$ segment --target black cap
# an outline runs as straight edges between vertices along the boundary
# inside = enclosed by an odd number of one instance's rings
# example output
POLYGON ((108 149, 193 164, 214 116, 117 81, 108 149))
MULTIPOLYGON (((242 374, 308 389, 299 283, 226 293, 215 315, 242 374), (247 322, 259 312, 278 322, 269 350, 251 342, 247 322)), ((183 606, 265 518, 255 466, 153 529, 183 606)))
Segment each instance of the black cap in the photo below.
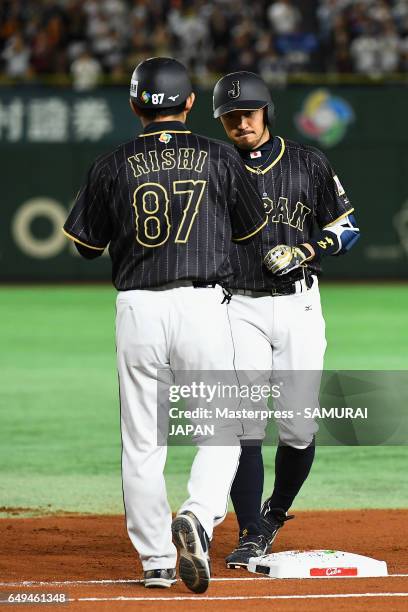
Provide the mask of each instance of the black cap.
POLYGON ((132 76, 130 88, 130 96, 133 102, 140 108, 153 109, 170 108, 178 106, 184 102, 192 92, 192 85, 186 69, 182 64, 173 58, 159 57, 154 57, 141 62, 135 69, 132 76))
POLYGON ((236 110, 256 110, 273 104, 270 93, 263 79, 258 75, 251 72, 241 71, 228 74, 220 79, 215 85, 213 95, 213 102, 214 118, 218 118, 227 113, 236 110))

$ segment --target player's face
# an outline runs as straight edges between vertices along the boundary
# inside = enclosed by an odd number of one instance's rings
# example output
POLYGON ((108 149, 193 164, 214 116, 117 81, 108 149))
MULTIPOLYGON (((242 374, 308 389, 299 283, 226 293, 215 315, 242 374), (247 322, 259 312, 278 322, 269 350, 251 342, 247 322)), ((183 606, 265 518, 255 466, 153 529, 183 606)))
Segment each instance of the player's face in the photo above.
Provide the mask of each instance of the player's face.
POLYGON ((236 146, 242 149, 251 150, 257 148, 269 139, 269 132, 264 119, 264 108, 254 110, 240 110, 232 111, 221 116, 221 121, 228 137, 231 139, 236 146))

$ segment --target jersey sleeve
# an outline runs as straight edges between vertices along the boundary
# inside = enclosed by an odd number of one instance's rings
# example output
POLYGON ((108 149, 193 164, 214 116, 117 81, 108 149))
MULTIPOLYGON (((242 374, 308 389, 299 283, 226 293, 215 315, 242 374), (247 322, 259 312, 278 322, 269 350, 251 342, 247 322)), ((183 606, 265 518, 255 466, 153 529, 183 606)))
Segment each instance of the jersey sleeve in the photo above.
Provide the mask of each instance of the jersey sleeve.
POLYGON ((91 167, 88 173, 86 181, 84 185, 79 192, 72 209, 64 225, 63 230, 67 237, 88 248, 103 251, 110 241, 112 232, 108 204, 111 178, 109 168, 106 163, 97 160, 91 167))
POLYGON ((226 182, 225 186, 232 227, 232 240, 235 242, 249 240, 264 228, 268 219, 262 199, 254 183, 250 178, 239 155, 232 150, 228 158, 228 166, 226 176, 226 182))
POLYGON ((326 226, 332 224, 346 216, 354 210, 338 177, 324 154, 314 148, 312 156, 316 194, 316 218, 318 226, 322 229, 326 226))

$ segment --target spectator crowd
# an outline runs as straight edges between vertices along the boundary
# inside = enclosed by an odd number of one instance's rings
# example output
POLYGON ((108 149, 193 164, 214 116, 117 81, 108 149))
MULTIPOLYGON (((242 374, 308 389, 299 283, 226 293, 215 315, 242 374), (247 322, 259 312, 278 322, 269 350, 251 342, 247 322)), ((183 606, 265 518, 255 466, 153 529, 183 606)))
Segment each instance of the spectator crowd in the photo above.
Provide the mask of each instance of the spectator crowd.
POLYGON ((174 56, 185 63, 198 79, 239 69, 258 72, 268 80, 283 78, 289 73, 304 72, 318 72, 359 73, 363 75, 380 75, 408 71, 408 0, 101 0, 2 0, 0 7, 0 73, 4 76, 23 80, 53 74, 72 74, 77 89, 85 89, 96 83, 102 75, 109 75, 110 79, 120 81, 127 77, 137 63, 143 58, 158 55, 174 56))

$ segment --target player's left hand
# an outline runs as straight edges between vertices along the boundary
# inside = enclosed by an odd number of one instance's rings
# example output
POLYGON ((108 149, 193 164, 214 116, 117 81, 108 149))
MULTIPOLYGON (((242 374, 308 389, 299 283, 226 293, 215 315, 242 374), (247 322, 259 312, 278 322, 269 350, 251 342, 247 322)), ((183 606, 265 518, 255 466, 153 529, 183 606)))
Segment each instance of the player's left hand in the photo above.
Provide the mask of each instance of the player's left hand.
POLYGON ((268 270, 279 276, 284 275, 304 265, 307 260, 310 259, 310 253, 306 254, 307 250, 301 245, 292 247, 288 245, 281 244, 276 246, 267 253, 263 261, 268 270))

